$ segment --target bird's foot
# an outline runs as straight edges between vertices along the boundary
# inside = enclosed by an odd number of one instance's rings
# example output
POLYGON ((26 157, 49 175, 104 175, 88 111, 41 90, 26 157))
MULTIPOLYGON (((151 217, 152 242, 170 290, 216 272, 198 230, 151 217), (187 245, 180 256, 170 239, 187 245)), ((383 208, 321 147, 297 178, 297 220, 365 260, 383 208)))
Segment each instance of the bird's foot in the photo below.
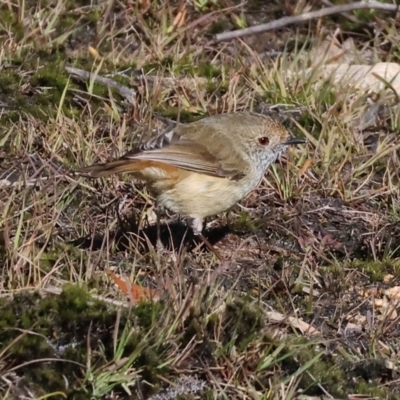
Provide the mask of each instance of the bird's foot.
POLYGON ((226 261, 224 257, 221 254, 209 241, 202 233, 196 233, 195 231, 195 235, 199 237, 209 250, 214 253, 218 260, 222 262, 226 261))

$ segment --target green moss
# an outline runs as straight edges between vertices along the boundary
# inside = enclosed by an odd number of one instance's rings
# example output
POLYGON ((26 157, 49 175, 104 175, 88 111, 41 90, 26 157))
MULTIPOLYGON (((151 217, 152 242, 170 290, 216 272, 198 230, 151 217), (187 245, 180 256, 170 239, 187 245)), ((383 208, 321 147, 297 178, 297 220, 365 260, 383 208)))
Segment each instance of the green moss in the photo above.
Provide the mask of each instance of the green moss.
MULTIPOLYGON (((222 74, 220 67, 217 67, 209 62, 203 62, 195 65, 193 70, 192 71, 193 76, 197 76, 204 77, 208 79, 216 78, 220 78, 222 74)), ((229 84, 226 81, 225 87, 227 88, 229 84)))
MULTIPOLYGON (((29 115, 41 120, 46 120, 55 116, 57 112, 55 105, 59 104, 61 99, 62 94, 68 81, 68 78, 64 70, 64 58, 57 53, 38 52, 34 61, 31 53, 24 54, 24 59, 14 60, 13 66, 0 72, 0 90, 6 97, 2 100, 6 102, 9 108, 10 112, 2 116, 3 120, 8 120, 15 121, 24 116, 29 115), (21 75, 20 71, 25 69, 30 70, 37 70, 33 75, 21 75), (44 67, 37 68, 38 58, 44 67), (20 91, 23 86, 25 91, 20 91)), ((68 97, 67 101, 64 105, 64 111, 66 115, 71 115, 71 109, 68 105, 68 97)))
POLYGON ((387 391, 378 387, 374 386, 374 385, 363 380, 362 380, 357 383, 355 390, 355 393, 362 395, 365 395, 370 396, 373 398, 386 399, 390 399, 390 398, 394 399, 397 397, 387 397, 387 391))
MULTIPOLYGON (((7 355, 13 359, 16 365, 44 358, 58 358, 60 350, 65 362, 42 362, 34 363, 24 369, 27 378, 46 391, 65 390, 64 375, 70 383, 77 382, 83 377, 84 370, 66 361, 70 360, 84 364, 87 356, 87 341, 83 339, 89 334, 96 336, 102 335, 105 344, 110 347, 113 329, 116 318, 115 311, 109 310, 106 305, 90 298, 84 287, 70 285, 65 287, 62 293, 58 296, 47 296, 43 297, 36 293, 16 295, 12 302, 0 299, 0 313, 2 317, 0 324, 0 341, 5 348, 9 345, 7 355), (61 350, 61 346, 66 346, 66 350, 61 350), (15 329, 5 329, 11 327, 15 329)), ((121 320, 121 325, 126 324, 126 318, 123 313, 121 320)), ((95 339, 92 344, 94 350, 98 345, 95 339)), ((96 354, 94 352, 92 361, 95 362, 96 354)), ((112 355, 112 346, 108 353, 112 355)))
POLYGON ((388 259, 373 261, 375 260, 364 260, 356 259, 351 262, 350 265, 351 268, 355 268, 360 270, 368 276, 371 282, 375 282, 380 281, 388 274, 392 274, 398 276, 400 272, 400 266, 398 260, 394 260, 387 258, 388 259))
MULTIPOLYGON (((347 395, 346 390, 343 386, 343 382, 347 380, 345 372, 337 365, 332 357, 326 356, 311 363, 308 372, 312 375, 306 374, 302 374, 301 385, 308 388, 307 393, 309 395, 322 395, 321 390, 317 387, 316 382, 320 383, 327 390, 334 396, 343 396, 347 395)), ((298 357, 300 363, 299 366, 303 365, 308 361, 312 360, 316 355, 315 351, 307 346, 299 353, 298 357)))
MULTIPOLYGON (((26 370, 26 377, 33 381, 46 391, 65 390, 69 394, 73 385, 68 389, 64 388, 63 375, 78 388, 86 370, 68 362, 72 361, 85 364, 88 356, 87 352, 88 334, 90 334, 91 362, 94 368, 99 368, 97 374, 102 372, 101 364, 106 364, 114 358, 113 337, 116 319, 116 310, 92 298, 84 286, 66 285, 59 296, 41 296, 37 294, 27 294, 17 295, 12 302, 0 300, 0 312, 2 316, 0 323, 0 342, 5 346, 15 341, 8 350, 8 355, 18 363, 22 363, 43 358, 58 358, 60 351, 65 362, 32 364, 26 370), (29 333, 21 335, 21 329, 29 333), (11 327, 17 329, 3 329, 11 327), (100 367, 94 367, 99 363, 100 367)), ((163 338, 166 332, 173 334, 167 320, 162 319, 160 314, 162 303, 152 304, 141 303, 133 310, 136 317, 135 330, 132 331, 128 310, 122 312, 118 329, 120 342, 119 359, 136 355, 132 360, 144 379, 156 384, 159 380, 159 374, 163 374, 168 365, 167 361, 171 352, 170 343, 163 338), (153 329, 159 324, 161 329, 153 329)), ((173 340, 180 339, 178 334, 173 340)))
POLYGON ((161 318, 162 314, 163 308, 161 304, 156 302, 155 303, 151 302, 140 302, 134 310, 134 314, 138 317, 139 324, 145 328, 145 329, 149 329, 161 318))
POLYGON ((59 102, 62 94, 68 82, 68 77, 65 72, 64 66, 65 62, 62 58, 56 57, 56 59, 51 61, 45 62, 43 63, 43 67, 38 70, 36 74, 34 74, 30 80, 30 84, 34 87, 39 87, 51 88, 51 90, 46 90, 47 98, 48 98, 57 103, 59 102))
POLYGON ((210 34, 215 35, 226 31, 232 28, 232 24, 228 21, 227 20, 223 20, 219 21, 213 22, 210 28, 210 34))
POLYGON ((250 217, 247 211, 241 211, 239 219, 237 219, 230 225, 230 229, 236 234, 242 234, 250 232, 259 232, 262 228, 264 225, 264 221, 260 220, 256 220, 250 217))
POLYGON ((230 85, 227 83, 222 83, 219 81, 212 81, 210 80, 207 84, 207 85, 206 89, 208 94, 218 97, 220 97, 226 94, 230 85))
POLYGON ((384 360, 376 358, 375 359, 363 360, 356 363, 352 363, 347 366, 348 373, 353 376, 356 383, 355 386, 355 392, 359 394, 374 396, 378 398, 387 398, 387 391, 382 387, 380 387, 382 382, 382 377, 388 374, 388 371, 384 360))
POLYGON ((67 15, 63 15, 60 19, 60 22, 62 25, 64 29, 69 29, 73 28, 76 22, 76 17, 70 14, 65 14, 67 15))
POLYGON ((157 63, 150 63, 142 67, 145 72, 164 71, 167 73, 172 70, 175 75, 183 74, 181 75, 189 75, 193 77, 201 77, 209 79, 221 77, 222 73, 221 67, 213 65, 207 60, 200 59, 189 56, 184 56, 179 59, 175 59, 169 56, 164 58, 157 63))
POLYGON ((25 34, 25 29, 23 23, 19 22, 18 21, 16 13, 10 10, 6 6, 0 7, 0 25, 11 31, 13 36, 14 36, 14 40, 18 42, 24 38, 25 34))
MULTIPOLYGON (((3 69, 3 71, 0 71, 0 87, 1 97, 16 93, 19 87, 20 79, 17 72, 12 70, 3 69)), ((3 100, 6 100, 5 96, 3 100)))
POLYGON ((378 388, 380 379, 373 383, 374 377, 381 377, 384 372, 378 365, 385 365, 380 362, 377 365, 375 361, 367 363, 363 362, 356 365, 353 363, 344 363, 340 358, 331 356, 330 354, 321 354, 317 349, 316 343, 313 345, 307 338, 298 338, 287 343, 285 351, 288 357, 283 359, 282 366, 288 375, 294 374, 305 365, 308 364, 307 373, 303 372, 301 375, 300 386, 306 388, 303 393, 312 396, 324 395, 316 383, 317 382, 335 397, 344 397, 350 392, 364 394, 373 394, 383 399, 387 394, 387 390, 378 388))
POLYGON ((97 8, 85 15, 86 20, 90 22, 95 23, 99 22, 102 16, 102 13, 101 13, 99 8, 97 8))
MULTIPOLYGON (((225 313, 223 317, 222 325, 224 326, 224 334, 221 341, 218 353, 227 351, 229 353, 232 346, 234 345, 240 352, 245 351, 246 347, 258 336, 260 335, 260 331, 263 327, 263 311, 249 299, 237 299, 227 305, 225 313)), ((208 321, 207 330, 211 331, 214 329, 212 320, 208 321)))

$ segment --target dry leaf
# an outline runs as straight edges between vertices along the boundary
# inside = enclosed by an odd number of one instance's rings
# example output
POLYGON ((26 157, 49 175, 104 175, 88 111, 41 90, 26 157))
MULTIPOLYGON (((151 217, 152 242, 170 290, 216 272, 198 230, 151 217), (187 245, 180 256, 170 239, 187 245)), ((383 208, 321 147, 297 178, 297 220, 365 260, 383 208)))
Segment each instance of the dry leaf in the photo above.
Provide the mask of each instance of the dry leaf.
POLYGON ((303 165, 299 171, 297 175, 298 178, 304 175, 305 173, 310 167, 312 163, 312 159, 310 158, 305 161, 303 165))
POLYGON ((389 283, 394 277, 393 275, 389 274, 385 275, 383 278, 383 282, 385 283, 389 283))
POLYGON ((351 323, 353 322, 348 322, 344 330, 345 332, 350 333, 350 332, 353 333, 358 332, 358 333, 362 332, 362 326, 357 324, 351 323))
POLYGON ((127 283, 123 280, 117 276, 111 271, 107 271, 107 273, 114 282, 123 293, 131 297, 136 302, 143 300, 156 299, 157 292, 153 289, 146 288, 139 286, 141 285, 127 283))
POLYGON ((364 297, 377 296, 379 293, 379 288, 375 286, 372 286, 368 288, 364 288, 359 291, 359 294, 363 295, 364 297))
POLYGON ((383 320, 390 319, 388 320, 393 320, 397 318, 398 316, 398 314, 396 310, 394 305, 390 303, 387 303, 382 307, 381 312, 382 315, 379 316, 378 319, 383 320))
POLYGON ((374 298, 374 304, 377 309, 384 308, 382 307, 387 307, 389 303, 386 297, 384 296, 381 298, 374 298))
POLYGON ((94 48, 94 47, 90 46, 88 48, 90 54, 95 58, 99 58, 100 56, 99 52, 94 48))
POLYGON ((400 300, 400 286, 395 286, 388 289, 384 292, 387 297, 392 300, 397 299, 395 300, 400 300))
POLYGON ((362 313, 358 313, 352 318, 351 319, 351 323, 361 326, 365 326, 366 322, 366 316, 361 314, 362 313))
POLYGON ((352 63, 358 59, 363 58, 357 50, 354 41, 350 38, 342 43, 339 42, 336 36, 332 37, 332 36, 327 38, 321 42, 315 47, 311 50, 310 55, 310 60, 313 66, 315 66, 323 64, 336 63, 340 62, 345 63, 352 63))
POLYGON ((173 32, 176 29, 180 27, 185 23, 187 11, 186 12, 186 7, 182 7, 184 8, 178 12, 171 26, 170 25, 167 31, 169 33, 173 32))
POLYGON ((387 87, 383 81, 387 82, 392 86, 396 93, 400 95, 400 65, 396 63, 384 62, 380 62, 372 66, 368 65, 352 65, 344 63, 342 64, 331 64, 322 66, 320 70, 323 77, 332 80, 333 83, 342 88, 344 86, 349 86, 367 92, 378 92, 387 87))
POLYGON ((270 321, 277 322, 282 322, 286 321, 290 323, 291 325, 300 330, 303 334, 316 335, 320 335, 320 332, 315 328, 311 325, 300 319, 295 317, 287 316, 275 311, 269 311, 265 313, 267 317, 270 321))

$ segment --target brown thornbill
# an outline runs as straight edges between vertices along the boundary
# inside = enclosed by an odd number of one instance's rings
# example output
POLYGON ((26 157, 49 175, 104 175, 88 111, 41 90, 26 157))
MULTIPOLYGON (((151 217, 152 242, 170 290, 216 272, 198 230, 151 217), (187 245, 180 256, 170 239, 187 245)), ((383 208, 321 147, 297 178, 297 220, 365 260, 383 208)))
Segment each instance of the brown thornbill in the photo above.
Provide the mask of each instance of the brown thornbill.
MULTIPOLYGON (((284 126, 271 116, 247 112, 238 112, 207 117, 198 121, 186 124, 180 124, 145 143, 117 160, 85 167, 77 171, 81 175, 94 178, 103 177, 113 174, 128 173, 141 180, 145 181, 150 192, 156 199, 157 205, 187 217, 195 234, 200 236, 207 246, 221 259, 219 254, 202 234, 204 218, 223 212, 233 206, 258 186, 267 168, 291 145, 302 144, 305 140, 292 137, 284 126)), ((159 217, 158 217, 158 236, 159 234, 159 217)))

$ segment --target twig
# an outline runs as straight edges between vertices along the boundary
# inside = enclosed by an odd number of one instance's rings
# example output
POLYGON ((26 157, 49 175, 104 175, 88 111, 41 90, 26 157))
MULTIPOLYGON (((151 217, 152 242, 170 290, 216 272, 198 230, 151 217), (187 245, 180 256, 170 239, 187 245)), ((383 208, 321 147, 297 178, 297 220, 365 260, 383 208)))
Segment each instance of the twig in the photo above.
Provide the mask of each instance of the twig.
POLYGON ((359 9, 377 9, 385 11, 399 11, 399 5, 374 2, 357 2, 348 4, 329 7, 295 16, 286 17, 264 24, 262 24, 247 28, 219 34, 215 36, 216 41, 219 42, 258 33, 280 28, 291 24, 303 22, 322 17, 338 13, 342 13, 359 9))
MULTIPOLYGON (((361 21, 353 15, 351 13, 347 12, 344 12, 340 14, 344 16, 344 17, 348 19, 352 22, 354 23, 358 23, 358 25, 361 21)), ((321 0, 321 3, 329 7, 333 7, 334 5, 331 1, 327 0, 321 0)))
POLYGON ((91 73, 74 67, 66 66, 65 68, 67 72, 81 80, 85 81, 87 80, 94 79, 95 81, 103 84, 110 88, 114 89, 118 91, 120 95, 132 104, 135 105, 135 100, 136 94, 135 90, 121 84, 109 78, 104 77, 100 75, 91 73))

